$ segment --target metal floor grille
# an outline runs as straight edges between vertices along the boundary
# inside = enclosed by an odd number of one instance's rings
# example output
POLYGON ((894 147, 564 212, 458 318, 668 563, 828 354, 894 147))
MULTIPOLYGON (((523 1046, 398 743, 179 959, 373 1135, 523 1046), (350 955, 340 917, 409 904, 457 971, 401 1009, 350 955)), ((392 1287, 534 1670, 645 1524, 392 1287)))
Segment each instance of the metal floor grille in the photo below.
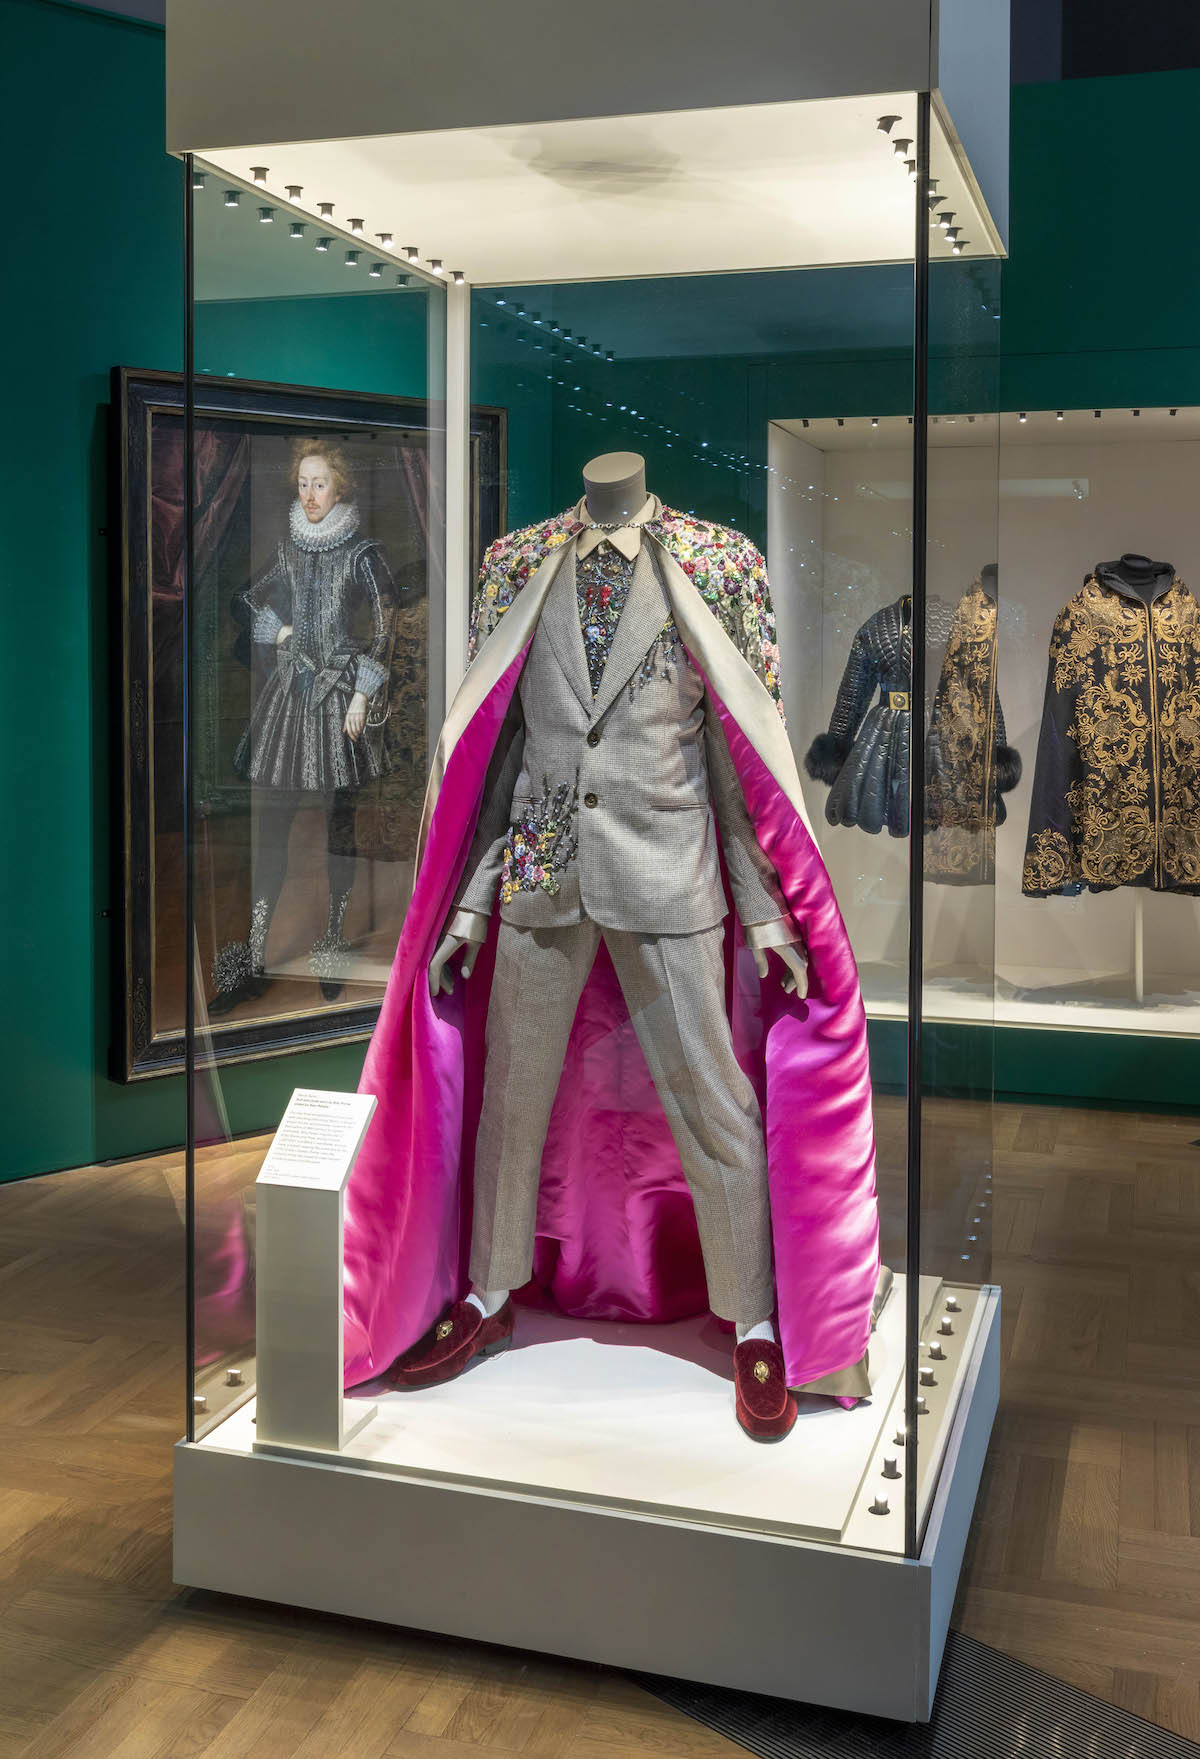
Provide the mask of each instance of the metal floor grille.
POLYGON ((764 1759, 1018 1759, 1198 1759, 1200 1746, 957 1633, 950 1633, 933 1718, 928 1725, 895 1724, 880 1719, 654 1676, 638 1676, 640 1683, 655 1696, 764 1759))

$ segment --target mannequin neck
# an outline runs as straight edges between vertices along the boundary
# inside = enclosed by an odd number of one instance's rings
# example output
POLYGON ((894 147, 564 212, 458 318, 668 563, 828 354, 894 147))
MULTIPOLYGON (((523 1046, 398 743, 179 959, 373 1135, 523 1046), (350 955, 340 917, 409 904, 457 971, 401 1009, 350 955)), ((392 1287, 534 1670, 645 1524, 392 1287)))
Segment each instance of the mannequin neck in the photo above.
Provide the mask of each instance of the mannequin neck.
POLYGON ((647 491, 644 459, 633 453, 615 453, 600 456, 585 465, 583 474, 587 511, 593 523, 604 526, 617 526, 637 517, 646 503, 647 491))
POLYGON ((1095 570, 1096 576, 1101 583, 1131 599, 1146 605, 1152 604, 1171 588, 1174 578, 1174 567, 1168 562, 1157 561, 1137 553, 1125 553, 1116 561, 1099 564, 1095 570))
POLYGON ((1136 553, 1125 553, 1111 567, 1130 586, 1143 586, 1149 584, 1162 569, 1162 565, 1150 558, 1136 553))

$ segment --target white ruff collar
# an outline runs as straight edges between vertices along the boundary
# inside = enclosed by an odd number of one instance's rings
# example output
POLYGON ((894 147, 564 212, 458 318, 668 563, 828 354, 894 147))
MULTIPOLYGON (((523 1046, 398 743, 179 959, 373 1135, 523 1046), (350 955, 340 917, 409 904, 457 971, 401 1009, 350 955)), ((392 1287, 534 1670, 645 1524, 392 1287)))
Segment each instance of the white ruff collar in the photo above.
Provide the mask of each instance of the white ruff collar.
POLYGON ((315 524, 309 521, 297 497, 290 508, 290 532, 292 540, 301 548, 310 551, 327 551, 352 538, 359 529, 359 512, 356 502, 338 502, 322 520, 315 524))

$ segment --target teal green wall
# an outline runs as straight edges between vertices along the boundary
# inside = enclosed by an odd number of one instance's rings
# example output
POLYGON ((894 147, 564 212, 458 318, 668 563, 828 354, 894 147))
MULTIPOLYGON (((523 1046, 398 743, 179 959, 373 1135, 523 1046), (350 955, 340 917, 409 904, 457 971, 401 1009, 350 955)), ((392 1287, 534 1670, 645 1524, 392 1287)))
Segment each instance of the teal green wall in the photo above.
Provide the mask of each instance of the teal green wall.
POLYGON ((1002 406, 1007 409, 1200 403, 1200 311, 1195 298, 1200 270, 1200 233, 1196 226, 1196 180, 1200 162, 1200 70, 1016 87, 1013 92, 1012 235, 1004 282, 1002 406))
POLYGON ((115 888, 110 830, 117 766, 110 683, 118 665, 109 594, 106 407, 113 364, 180 369, 182 349, 180 171, 162 152, 163 44, 162 32, 77 10, 21 0, 0 0, 0 40, 6 65, 3 159, 15 199, 7 204, 2 278, 6 343, 3 478, 6 486, 0 653, 0 751, 4 752, 6 847, 0 870, 4 1041, 0 1053, 0 1176, 9 1177, 180 1142, 183 1098, 179 1082, 127 1090, 107 1081, 115 888))
MULTIPOLYGON (((112 724, 118 657, 109 584, 106 409, 111 366, 180 369, 182 325, 180 168, 162 152, 163 40, 160 31, 46 0, 0 0, 0 32, 8 67, 5 161, 21 192, 11 209, 3 285, 8 347, 4 469, 9 517, 4 550, 0 709, 9 845, 0 880, 5 1005, 0 1050, 0 1179, 178 1144, 182 1133, 182 1084, 172 1078, 127 1088, 107 1080, 117 881, 111 835, 120 730, 112 724), (69 210, 70 226, 58 237, 36 224, 69 210)), ((1200 402, 1200 327, 1194 302, 1200 267, 1192 185, 1200 157, 1200 73, 1188 72, 1015 89, 1012 259, 1005 269, 1000 402, 1004 408, 1200 402)), ((879 347, 860 357, 772 345, 755 360, 644 361, 625 365, 625 401, 651 382, 715 410, 753 459, 762 411, 780 395, 818 415, 907 408, 907 352, 881 332, 879 347)), ((341 300, 319 343, 311 310, 206 307, 200 324, 201 364, 219 372, 405 392, 425 370, 416 344, 374 300, 341 300)), ((1190 1070, 1157 1045, 1065 1034, 1000 1034, 999 1077, 1010 1090, 1184 1099, 1190 1070)), ((510 521, 535 516, 567 492, 553 471, 575 438, 572 413, 529 370, 477 336, 475 400, 524 407, 510 430, 510 521)), ((273 1120, 295 1082, 344 1086, 356 1080, 361 1046, 231 1069, 222 1083, 234 1130, 273 1120)), ((947 407, 991 402, 989 350, 949 296, 933 322, 947 407)), ((749 468, 719 492, 752 531, 761 519, 762 487, 749 468)), ((903 293, 892 290, 878 315, 882 328, 904 316, 903 293)), ((636 444, 642 429, 612 430, 609 445, 636 444)), ((670 491, 683 500, 694 478, 680 469, 670 491)))

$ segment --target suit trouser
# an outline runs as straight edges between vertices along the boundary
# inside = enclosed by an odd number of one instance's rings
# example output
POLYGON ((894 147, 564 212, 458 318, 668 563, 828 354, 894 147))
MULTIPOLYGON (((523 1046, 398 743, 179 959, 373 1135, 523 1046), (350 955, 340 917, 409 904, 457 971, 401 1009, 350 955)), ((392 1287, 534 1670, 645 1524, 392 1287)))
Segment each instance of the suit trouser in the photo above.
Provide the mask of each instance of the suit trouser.
POLYGON ((476 1149, 470 1278, 481 1289, 519 1288, 532 1274, 540 1163, 576 1008, 602 939, 608 947, 635 1031, 669 1123, 693 1198, 712 1311, 725 1319, 751 1325, 769 1317, 775 1307, 766 1157, 760 1111, 752 1086, 736 1060, 724 1001, 723 924, 693 934, 649 935, 603 929, 588 919, 569 926, 537 931, 501 922, 488 1016, 485 1081, 476 1149))

